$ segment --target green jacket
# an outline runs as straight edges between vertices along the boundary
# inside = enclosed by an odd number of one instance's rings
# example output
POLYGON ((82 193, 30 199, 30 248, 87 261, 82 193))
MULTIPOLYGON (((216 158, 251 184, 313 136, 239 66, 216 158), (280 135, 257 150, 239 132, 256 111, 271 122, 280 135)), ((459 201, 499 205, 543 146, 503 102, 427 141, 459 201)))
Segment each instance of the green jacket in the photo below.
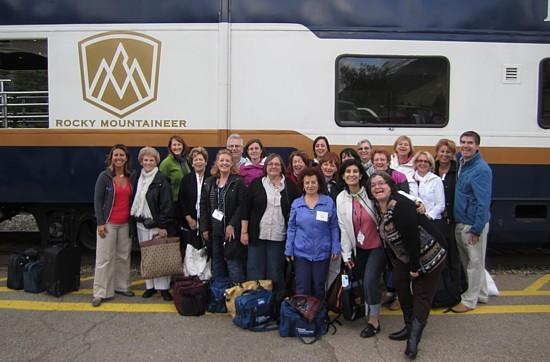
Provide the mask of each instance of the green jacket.
POLYGON ((170 179, 173 198, 174 203, 178 200, 178 195, 181 181, 183 176, 191 172, 191 166, 190 166, 187 158, 183 158, 185 159, 183 170, 180 163, 176 160, 172 154, 168 154, 168 156, 160 163, 159 170, 170 179))

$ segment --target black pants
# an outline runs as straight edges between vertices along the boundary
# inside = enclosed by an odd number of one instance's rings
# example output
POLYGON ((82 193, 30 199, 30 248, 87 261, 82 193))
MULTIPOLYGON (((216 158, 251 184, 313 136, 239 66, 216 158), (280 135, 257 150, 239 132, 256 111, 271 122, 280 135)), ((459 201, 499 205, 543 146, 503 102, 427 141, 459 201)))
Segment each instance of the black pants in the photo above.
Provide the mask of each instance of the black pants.
POLYGON ((433 300, 436 290, 437 284, 444 266, 443 262, 429 273, 421 276, 416 280, 412 282, 412 292, 411 294, 410 265, 397 260, 394 270, 394 281, 402 310, 413 310, 413 315, 421 323, 425 322, 428 318, 433 300))

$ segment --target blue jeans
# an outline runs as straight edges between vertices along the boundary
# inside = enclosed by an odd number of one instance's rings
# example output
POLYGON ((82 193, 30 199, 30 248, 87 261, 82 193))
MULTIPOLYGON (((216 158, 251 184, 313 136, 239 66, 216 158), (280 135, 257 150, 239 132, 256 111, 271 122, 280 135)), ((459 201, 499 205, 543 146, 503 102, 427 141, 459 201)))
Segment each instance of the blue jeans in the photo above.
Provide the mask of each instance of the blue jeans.
POLYGON ((241 283, 245 281, 242 259, 226 260, 225 261, 223 243, 223 236, 211 236, 212 240, 212 272, 213 278, 227 277, 228 275, 232 283, 241 283))
POLYGON ((284 295, 285 287, 285 258, 284 254, 285 246, 285 241, 280 241, 258 240, 248 245, 248 260, 247 264, 248 280, 255 280, 270 279, 273 283, 273 290, 278 301, 282 300, 284 295))
POLYGON ((325 286, 327 271, 329 266, 330 258, 325 260, 315 261, 311 261, 304 258, 296 257, 294 259, 295 276, 296 280, 296 294, 302 294, 311 295, 324 300, 325 296, 325 286))
POLYGON ((381 290, 379 282, 380 278, 384 271, 386 266, 386 261, 383 248, 381 245, 380 247, 372 249, 356 249, 356 277, 363 277, 363 287, 365 294, 365 299, 368 307, 367 316, 378 317, 380 313, 381 295, 381 290))

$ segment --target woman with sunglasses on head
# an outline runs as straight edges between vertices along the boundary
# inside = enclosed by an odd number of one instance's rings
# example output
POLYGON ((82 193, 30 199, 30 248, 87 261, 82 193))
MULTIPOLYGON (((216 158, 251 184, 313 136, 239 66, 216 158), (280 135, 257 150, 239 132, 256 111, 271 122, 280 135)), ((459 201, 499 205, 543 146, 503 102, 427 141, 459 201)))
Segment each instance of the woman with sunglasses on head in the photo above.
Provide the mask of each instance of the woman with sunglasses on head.
POLYGON ((273 289, 277 302, 282 301, 285 289, 285 277, 284 273, 285 261, 284 253, 287 227, 292 203, 300 195, 294 183, 285 178, 285 169, 283 161, 280 155, 273 153, 266 158, 263 171, 263 177, 254 179, 248 188, 246 200, 243 207, 243 215, 241 233, 241 242, 248 247, 247 275, 249 280, 256 280, 269 279, 273 281, 273 289))
POLYGON ((368 197, 365 187, 367 176, 361 162, 354 160, 349 160, 343 163, 339 171, 339 176, 345 183, 345 190, 338 195, 337 204, 338 221, 341 233, 341 244, 342 256, 347 268, 351 270, 357 279, 363 279, 363 287, 365 294, 366 314, 368 321, 367 325, 360 333, 361 338, 369 338, 379 333, 381 329, 379 321, 381 306, 381 291, 379 282, 386 266, 386 261, 380 238, 377 231, 376 217, 372 203, 368 197))
POLYGON ((416 357, 420 340, 429 315, 439 278, 443 269, 446 252, 444 248, 446 245, 445 238, 425 215, 417 213, 415 203, 397 192, 397 187, 393 179, 385 172, 376 171, 372 174, 367 183, 367 194, 373 202, 378 225, 378 231, 383 244, 386 256, 394 268, 394 280, 402 310, 405 326, 402 330, 390 334, 389 338, 393 340, 407 340, 405 354, 412 359, 416 357), (436 242, 421 254, 421 233, 420 226, 428 234, 429 239, 436 242), (424 259, 427 254, 429 258, 429 263, 424 259))

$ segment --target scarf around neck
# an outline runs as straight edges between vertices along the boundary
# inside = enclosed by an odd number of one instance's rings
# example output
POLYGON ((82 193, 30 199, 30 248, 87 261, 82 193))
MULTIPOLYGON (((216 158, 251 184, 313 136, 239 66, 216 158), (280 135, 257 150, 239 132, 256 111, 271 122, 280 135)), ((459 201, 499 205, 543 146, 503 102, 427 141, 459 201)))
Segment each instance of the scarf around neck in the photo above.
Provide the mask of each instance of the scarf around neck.
POLYGON ((136 192, 136 194, 131 210, 131 215, 136 216, 140 216, 148 218, 152 217, 149 207, 146 200, 146 194, 154 178, 158 171, 158 167, 156 167, 148 173, 143 169, 141 171, 136 192))

